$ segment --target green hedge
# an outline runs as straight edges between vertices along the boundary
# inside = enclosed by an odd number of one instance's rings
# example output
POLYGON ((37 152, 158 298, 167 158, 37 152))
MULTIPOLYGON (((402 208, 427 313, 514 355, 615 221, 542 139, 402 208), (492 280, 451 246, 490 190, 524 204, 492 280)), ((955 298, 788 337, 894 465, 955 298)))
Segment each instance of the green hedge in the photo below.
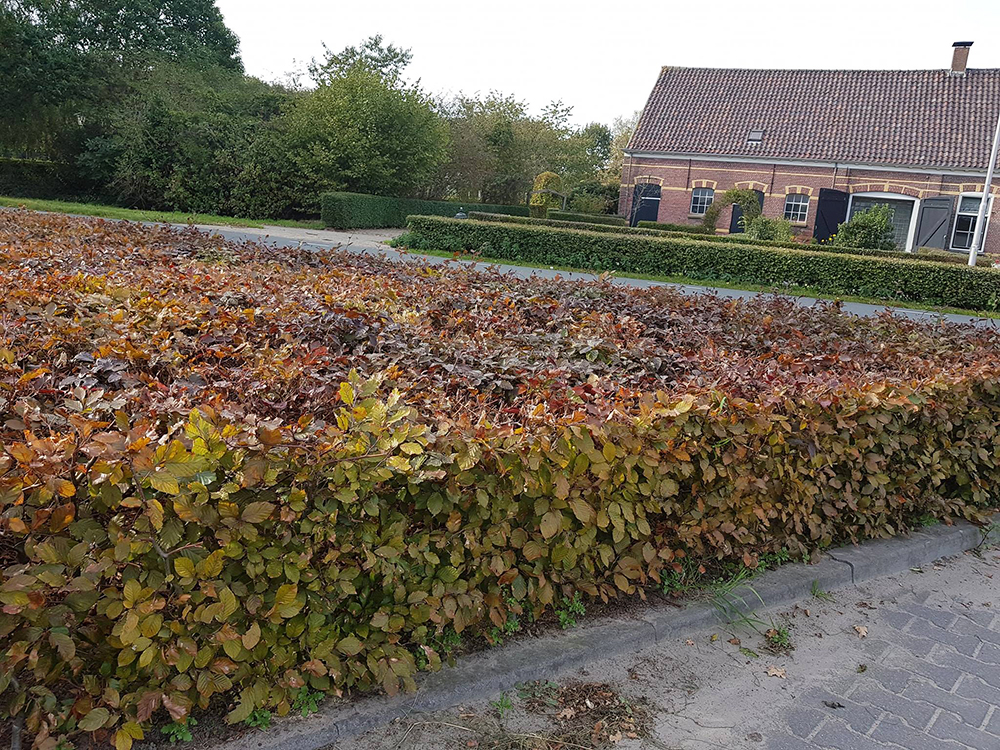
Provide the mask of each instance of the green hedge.
POLYGON ((941 305, 972 310, 995 310, 1000 308, 1000 271, 928 261, 871 257, 809 249, 772 248, 746 244, 707 242, 693 238, 628 236, 619 234, 416 216, 410 216, 408 241, 414 247, 465 252, 474 251, 496 259, 587 269, 664 276, 682 276, 707 282, 724 281, 769 286, 799 286, 828 294, 861 296, 894 301, 941 305))
POLYGON ((622 234, 634 234, 648 236, 663 236, 667 233, 659 230, 635 228, 625 226, 597 223, 586 223, 580 222, 515 216, 475 211, 470 211, 467 216, 471 219, 490 222, 512 223, 535 226, 542 226, 622 234))
POLYGON ((53 199, 87 197, 93 192, 93 186, 81 178, 71 164, 39 160, 0 158, 0 195, 15 197, 53 199))
POLYGON ((700 241, 762 246, 866 256, 894 258, 906 261, 937 261, 963 265, 967 263, 967 255, 933 248, 920 248, 915 253, 839 246, 748 239, 740 235, 711 235, 703 233, 698 227, 689 227, 687 231, 673 231, 665 228, 681 226, 654 222, 639 222, 637 227, 602 225, 509 216, 495 213, 469 212, 469 218, 485 221, 515 223, 562 228, 645 236, 687 238, 700 241))
POLYGON ((550 219, 554 220, 612 225, 621 226, 627 226, 628 222, 625 218, 613 215, 597 214, 588 214, 572 212, 549 210, 547 215, 550 219))
POLYGON ((401 228, 406 226, 407 215, 416 214, 453 217, 462 207, 467 211, 473 210, 528 217, 528 207, 397 198, 345 192, 327 192, 320 195, 321 218, 326 227, 339 229, 376 228, 401 228))
POLYGON ((711 234, 710 230, 702 225, 686 225, 667 223, 663 223, 652 221, 641 221, 636 224, 638 228, 655 229, 663 231, 680 232, 694 234, 711 234))

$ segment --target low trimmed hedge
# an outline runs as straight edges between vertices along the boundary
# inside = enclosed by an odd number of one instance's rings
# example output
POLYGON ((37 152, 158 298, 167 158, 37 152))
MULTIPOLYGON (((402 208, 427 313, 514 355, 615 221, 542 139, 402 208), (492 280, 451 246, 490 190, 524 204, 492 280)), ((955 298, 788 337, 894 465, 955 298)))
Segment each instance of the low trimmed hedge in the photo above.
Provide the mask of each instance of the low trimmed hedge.
POLYGON ((657 229, 662 231, 681 232, 693 234, 711 234, 712 231, 702 225, 685 225, 669 223, 663 223, 652 221, 639 221, 636 227, 648 229, 657 229))
POLYGON ((559 228, 595 231, 599 232, 625 234, 634 234, 648 236, 662 236, 666 233, 659 230, 636 228, 625 226, 597 223, 586 223, 580 222, 515 216, 493 213, 470 211, 468 215, 469 219, 491 222, 510 223, 534 226, 543 226, 559 228))
POLYGON ((344 192, 327 192, 320 196, 321 219, 326 227, 337 229, 382 228, 401 228, 406 226, 407 215, 416 214, 453 217, 461 209, 467 211, 479 211, 528 217, 528 206, 467 203, 399 198, 344 192))
POLYGON ((939 305, 972 310, 995 310, 1000 308, 1000 271, 929 261, 914 262, 909 259, 871 257, 809 249, 792 249, 745 244, 708 242, 692 238, 629 236, 618 234, 419 216, 411 216, 408 221, 410 246, 465 252, 478 252, 497 259, 607 271, 664 276, 681 276, 704 281, 725 281, 770 286, 801 286, 827 294, 864 296, 878 299, 939 305))
POLYGON ((711 235, 696 231, 673 231, 660 228, 681 225, 660 224, 653 222, 639 222, 638 227, 627 227, 579 223, 509 216, 495 213, 469 212, 469 218, 485 221, 527 224, 531 225, 645 236, 688 238, 700 241, 730 243, 815 251, 876 257, 894 258, 906 261, 935 261, 963 265, 968 264, 965 254, 930 248, 921 248, 914 253, 896 251, 839 246, 746 239, 741 235, 711 235))
POLYGON ((553 220, 611 225, 622 226, 627 226, 628 222, 625 218, 614 215, 590 214, 571 212, 549 210, 547 216, 553 220))

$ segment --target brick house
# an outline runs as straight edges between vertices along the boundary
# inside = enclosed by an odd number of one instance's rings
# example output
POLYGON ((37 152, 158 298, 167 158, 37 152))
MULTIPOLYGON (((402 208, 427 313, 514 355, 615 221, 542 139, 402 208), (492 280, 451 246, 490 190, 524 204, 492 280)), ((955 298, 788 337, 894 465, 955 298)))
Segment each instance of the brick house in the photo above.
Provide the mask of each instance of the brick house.
MULTIPOLYGON (((961 251, 970 248, 1000 103, 1000 69, 966 69, 971 42, 957 42, 949 70, 766 70, 663 67, 625 152, 619 210, 633 225, 641 220, 696 225, 714 198, 732 187, 756 190, 765 216, 788 218, 799 239, 826 238, 853 213, 881 202, 893 206, 897 245, 906 250, 928 246, 961 251)), ((740 209, 725 209, 719 221, 720 231, 739 232, 740 209)), ((1000 231, 986 232, 983 248, 988 252, 1000 252, 1000 231)), ((1000 203, 991 199, 989 216, 996 217, 1000 203)), ((991 188, 991 197, 1000 193, 1000 174, 991 188)))

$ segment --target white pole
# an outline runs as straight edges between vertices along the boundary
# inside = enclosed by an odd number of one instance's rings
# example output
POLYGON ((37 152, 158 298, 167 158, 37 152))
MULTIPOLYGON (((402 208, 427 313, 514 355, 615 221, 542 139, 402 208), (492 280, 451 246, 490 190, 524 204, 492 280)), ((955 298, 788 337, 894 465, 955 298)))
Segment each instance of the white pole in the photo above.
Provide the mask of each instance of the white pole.
POLYGON ((982 195, 969 256, 968 265, 975 267, 977 259, 977 255, 981 247, 986 221, 986 213, 990 200, 994 170, 1000 148, 1000 114, 998 119, 982 195))

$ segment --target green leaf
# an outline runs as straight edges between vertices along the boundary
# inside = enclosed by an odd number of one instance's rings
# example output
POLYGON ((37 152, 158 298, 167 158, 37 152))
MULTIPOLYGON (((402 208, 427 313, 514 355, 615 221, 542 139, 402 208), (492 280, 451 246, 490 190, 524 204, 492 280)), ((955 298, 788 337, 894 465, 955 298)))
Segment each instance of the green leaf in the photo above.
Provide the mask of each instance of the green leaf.
POLYGON ((137 602, 142 590, 141 584, 136 579, 131 579, 125 583, 123 590, 123 603, 126 608, 131 608, 137 602))
POLYGON ((260 640, 261 636, 261 630, 259 625, 257 622, 253 622, 247 631, 242 637, 242 644, 248 651, 254 648, 260 640))
POLYGON ((254 709, 254 704, 250 701, 244 700, 240 700, 235 708, 226 715, 226 722, 229 724, 237 724, 243 722, 250 717, 254 709))
POLYGON ((562 519, 562 514, 554 510, 550 510, 541 518, 540 529, 542 534, 545 539, 551 538, 560 530, 562 519))
POLYGON ((589 525, 593 524, 596 518, 596 513, 592 507, 584 500, 578 497, 574 497, 569 502, 570 507, 578 520, 585 525, 589 525))
POLYGON ((348 636, 340 641, 337 646, 337 649, 342 653, 352 656, 357 655, 362 649, 362 644, 360 640, 353 636, 348 636))
POLYGON ((227 620, 231 615, 237 611, 238 607, 238 602, 236 596, 228 587, 223 587, 219 592, 219 601, 223 606, 221 614, 218 619, 221 621, 227 620))
POLYGON ((275 505, 269 502, 254 502, 247 505, 243 511, 241 516, 241 520, 247 523, 260 523, 269 518, 274 510, 275 505))
POLYGON ((73 658, 76 653, 76 648, 75 643, 69 635, 57 632, 50 632, 49 637, 49 641, 52 646, 56 648, 62 659, 67 661, 73 658))
POLYGON ((355 395, 352 386, 347 382, 342 382, 339 391, 341 399, 344 403, 350 406, 354 404, 355 395))
POLYGON ((157 491, 172 495, 177 495, 180 491, 179 484, 177 478, 164 471, 160 471, 149 476, 150 485, 157 491))
POLYGON ((110 711, 102 707, 94 708, 83 717, 79 723, 78 727, 83 731, 92 732, 103 727, 110 717, 110 711))
POLYGON ((174 569, 178 576, 185 579, 193 579, 196 575, 195 563, 190 558, 179 556, 174 559, 174 569))

